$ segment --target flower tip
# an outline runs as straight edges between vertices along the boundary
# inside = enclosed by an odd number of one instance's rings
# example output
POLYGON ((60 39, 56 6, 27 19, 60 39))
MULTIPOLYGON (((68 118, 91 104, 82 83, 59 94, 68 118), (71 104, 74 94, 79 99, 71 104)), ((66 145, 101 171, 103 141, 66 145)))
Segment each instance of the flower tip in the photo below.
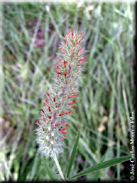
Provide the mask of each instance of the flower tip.
POLYGON ((78 64, 78 66, 81 65, 82 62, 86 59, 86 55, 85 55, 78 64))
POLYGON ((43 125, 38 121, 36 122, 40 125, 43 125))

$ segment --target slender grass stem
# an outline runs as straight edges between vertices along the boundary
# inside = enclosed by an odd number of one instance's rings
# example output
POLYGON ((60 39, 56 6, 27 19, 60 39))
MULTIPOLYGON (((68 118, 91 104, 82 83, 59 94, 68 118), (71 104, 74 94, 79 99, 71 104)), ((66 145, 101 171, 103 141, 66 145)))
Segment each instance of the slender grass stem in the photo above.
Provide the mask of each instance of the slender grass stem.
POLYGON ((59 172, 60 176, 62 180, 65 180, 64 175, 62 171, 58 160, 56 156, 56 154, 53 159, 54 159, 55 162, 59 172))

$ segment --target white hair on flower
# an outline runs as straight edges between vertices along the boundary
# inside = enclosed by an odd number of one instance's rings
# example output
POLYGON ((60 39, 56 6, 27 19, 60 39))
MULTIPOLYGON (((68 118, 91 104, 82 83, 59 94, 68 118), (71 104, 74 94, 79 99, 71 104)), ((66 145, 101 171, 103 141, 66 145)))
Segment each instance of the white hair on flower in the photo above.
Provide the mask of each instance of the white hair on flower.
POLYGON ((78 90, 79 84, 78 80, 83 68, 82 69, 81 65, 87 57, 84 55, 85 51, 83 45, 83 31, 79 32, 72 30, 72 31, 68 30, 67 34, 64 36, 64 40, 59 47, 61 51, 58 55, 58 62, 56 65, 56 74, 53 80, 53 84, 52 88, 49 93, 47 91, 44 106, 41 111, 40 119, 36 123, 40 126, 36 130, 37 138, 36 140, 39 145, 38 151, 47 157, 53 157, 63 152, 64 140, 68 138, 66 136, 68 133, 66 128, 70 125, 67 121, 67 115, 72 114, 77 102, 78 94, 78 90))

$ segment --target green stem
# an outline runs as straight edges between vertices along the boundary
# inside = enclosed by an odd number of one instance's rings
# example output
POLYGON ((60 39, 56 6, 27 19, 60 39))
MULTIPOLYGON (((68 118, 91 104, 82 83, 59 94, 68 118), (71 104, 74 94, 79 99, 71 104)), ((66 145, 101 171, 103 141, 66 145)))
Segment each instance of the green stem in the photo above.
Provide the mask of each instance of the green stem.
POLYGON ((59 172, 60 176, 62 179, 63 180, 65 180, 64 176, 59 163, 57 158, 55 154, 55 156, 53 158, 55 162, 59 172))

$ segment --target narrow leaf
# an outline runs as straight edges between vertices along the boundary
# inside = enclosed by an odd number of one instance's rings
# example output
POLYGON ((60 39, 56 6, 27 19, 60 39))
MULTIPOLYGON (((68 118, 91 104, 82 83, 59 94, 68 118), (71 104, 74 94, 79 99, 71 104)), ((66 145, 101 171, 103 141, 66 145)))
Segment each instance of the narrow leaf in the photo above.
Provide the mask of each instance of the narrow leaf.
MULTIPOLYGON (((93 173, 92 180, 98 180, 100 174, 100 170, 98 171, 97 171, 93 173)), ((102 157, 101 162, 102 163, 104 161, 105 157, 106 154, 102 157)))
POLYGON ((101 170, 102 169, 113 166, 119 163, 121 163, 130 159, 131 157, 131 155, 127 155, 129 156, 123 156, 119 158, 117 158, 103 162, 96 165, 88 168, 84 170, 70 178, 71 179, 77 178, 81 176, 85 175, 89 173, 91 173, 95 171, 101 170))
POLYGON ((68 178, 73 164, 73 163, 76 153, 76 151, 79 139, 80 132, 78 130, 78 133, 73 147, 70 160, 69 163, 67 174, 67 176, 68 178))

